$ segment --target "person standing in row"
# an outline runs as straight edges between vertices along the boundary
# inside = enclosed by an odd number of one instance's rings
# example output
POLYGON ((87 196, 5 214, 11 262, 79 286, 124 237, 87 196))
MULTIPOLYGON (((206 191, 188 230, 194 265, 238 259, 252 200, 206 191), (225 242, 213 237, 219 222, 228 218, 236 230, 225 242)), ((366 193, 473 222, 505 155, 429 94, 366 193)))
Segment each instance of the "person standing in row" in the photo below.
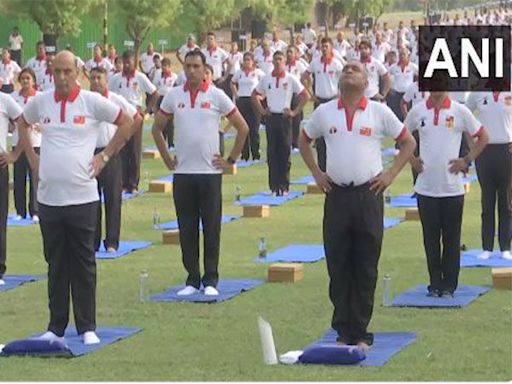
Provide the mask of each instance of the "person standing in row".
MULTIPOLYGON (((39 212, 37 202, 37 187, 35 178, 29 165, 25 154, 22 152, 14 163, 14 200, 16 212, 16 220, 20 220, 26 218, 27 214, 27 195, 26 191, 27 179, 27 175, 29 180, 29 196, 28 211, 34 223, 39 223, 39 212)), ((11 96, 22 109, 31 98, 37 94, 35 82, 36 82, 35 74, 31 68, 24 68, 19 74, 18 79, 21 89, 12 93, 11 96)), ((30 135, 30 141, 35 153, 39 155, 39 150, 41 142, 41 135, 39 122, 31 126, 30 135)), ((12 137, 13 150, 16 150, 19 144, 19 134, 18 129, 15 129, 12 137)))
POLYGON ((40 214, 40 224, 43 241, 45 258, 48 264, 48 288, 50 319, 47 332, 39 337, 44 340, 62 341, 69 320, 70 294, 72 300, 77 332, 82 335, 84 344, 96 344, 100 342, 96 332, 96 265, 94 245, 98 208, 97 176, 132 133, 133 120, 118 107, 100 95, 82 89, 77 85, 78 71, 74 55, 68 51, 62 51, 56 55, 54 62, 55 80, 55 91, 42 93, 31 98, 18 121, 20 140, 32 168, 39 173, 38 198, 40 214), (103 152, 93 155, 103 122, 116 124, 118 128, 114 136, 103 152), (40 122, 42 136, 40 157, 35 154, 29 139, 30 125, 40 122))
POLYGON ((481 152, 487 144, 489 138, 481 124, 466 107, 450 99, 447 92, 431 92, 430 97, 424 102, 419 103, 409 111, 404 123, 411 131, 418 131, 419 135, 420 157, 411 157, 411 163, 418 174, 414 189, 417 195, 419 212, 423 230, 423 238, 430 280, 427 296, 452 296, 457 287, 460 267, 460 253, 461 231, 464 201, 464 188, 462 178, 469 165, 481 152), (462 136, 465 131, 478 140, 471 151, 464 158, 459 158, 462 136))
POLYGON ((83 68, 84 75, 89 78, 89 72, 94 68, 99 67, 106 68, 107 72, 111 70, 113 66, 109 60, 109 59, 103 57, 103 47, 97 43, 94 48, 94 56, 86 62, 83 68))
POLYGON ((0 285, 6 284, 3 278, 6 271, 7 245, 7 222, 9 202, 9 175, 8 164, 16 161, 21 151, 18 148, 11 152, 7 151, 7 141, 9 124, 16 122, 23 112, 21 108, 8 94, 0 93, 0 285))
POLYGON ((24 41, 22 36, 19 31, 19 29, 16 25, 13 29, 13 31, 9 37, 10 51, 11 57, 21 68, 22 64, 22 50, 24 41))
POLYGON ((29 59, 25 65, 25 67, 32 69, 36 75, 36 84, 39 86, 40 79, 46 69, 46 47, 44 41, 38 41, 36 44, 36 56, 29 59))
MULTIPOLYGON (((164 58, 162 61, 162 70, 155 75, 155 79, 152 81, 157 88, 158 95, 158 99, 156 105, 156 110, 158 110, 164 97, 167 93, 170 90, 174 87, 177 79, 177 74, 171 71, 171 62, 169 58, 164 58)), ((174 130, 173 126, 172 121, 170 121, 166 128, 163 132, 164 137, 167 142, 169 148, 174 148, 174 130)))
MULTIPOLYGON (((153 110, 158 96, 157 89, 144 74, 136 70, 135 55, 133 51, 125 51, 122 56, 123 64, 123 71, 113 76, 109 83, 109 90, 115 92, 122 96, 137 109, 139 113, 143 116, 153 110), (145 111, 143 109, 142 94, 151 94, 150 101, 145 111)), ((137 193, 140 177, 140 169, 142 150, 142 135, 143 119, 135 125, 135 132, 126 145, 122 150, 123 176, 123 190, 132 193, 137 193)))
POLYGON ((359 44, 360 60, 366 70, 368 78, 368 86, 365 92, 365 97, 372 100, 381 102, 385 101, 391 85, 391 80, 388 71, 382 62, 372 56, 372 46, 369 40, 362 40, 359 44))
POLYGON ((414 139, 388 107, 378 102, 368 100, 364 95, 368 82, 366 71, 359 61, 349 61, 343 69, 339 85, 341 97, 322 105, 315 110, 301 132, 299 143, 302 156, 318 185, 326 194, 324 208, 323 231, 324 245, 330 282, 329 295, 334 308, 331 327, 338 332, 338 342, 342 344, 355 344, 365 351, 373 342, 373 334, 367 331, 372 313, 383 234, 383 192, 393 181, 412 155, 415 145, 414 139), (390 169, 383 170, 381 154, 381 140, 386 137, 391 137, 400 144, 400 151, 390 169), (311 144, 314 138, 325 137, 327 152, 327 167, 324 173, 314 160, 311 144))
POLYGON ((389 73, 393 80, 392 83, 391 91, 388 96, 387 101, 389 106, 400 120, 403 121, 404 117, 401 108, 401 101, 406 90, 414 81, 417 77, 419 72, 418 66, 410 61, 410 51, 406 48, 400 48, 399 53, 399 58, 398 62, 389 68, 389 73))
MULTIPOLYGON (((40 75, 40 80, 38 88, 41 91, 47 91, 54 90, 55 86, 54 80, 53 63, 55 56, 53 53, 48 53, 46 57, 46 68, 40 75)), ((78 68, 78 63, 77 66, 78 68)))
POLYGON ((207 32, 206 48, 202 49, 201 51, 206 58, 206 62, 212 66, 213 70, 213 81, 216 87, 222 88, 223 85, 230 70, 231 66, 229 59, 229 54, 225 50, 218 46, 215 33, 211 32, 207 32))
POLYGON ((478 111, 478 116, 490 134, 489 144, 476 161, 477 173, 482 192, 481 199, 482 215, 481 232, 483 251, 478 257, 482 259, 490 258, 494 247, 495 225, 495 212, 497 204, 498 216, 498 240, 502 258, 512 260, 510 249, 511 245, 511 236, 510 229, 512 217, 512 92, 474 92, 469 95, 466 105, 471 111, 478 111))
POLYGON ((149 77, 149 74, 151 70, 154 66, 154 56, 159 54, 154 51, 154 47, 152 42, 148 43, 147 50, 141 54, 139 62, 139 67, 142 72, 143 73, 147 76, 149 77))
POLYGON ((231 166, 239 156, 248 131, 247 125, 235 106, 225 93, 205 80, 206 58, 200 50, 194 50, 186 53, 184 66, 187 81, 183 86, 175 87, 166 94, 156 115, 152 131, 154 139, 165 164, 169 170, 174 170, 173 195, 177 216, 183 263, 188 275, 185 288, 179 291, 177 295, 184 296, 198 293, 202 283, 205 295, 218 295, 218 271, 222 207, 222 170, 231 166), (227 161, 219 155, 219 137, 220 119, 225 115, 237 131, 234 146, 227 161), (162 133, 171 118, 173 119, 176 132, 176 157, 172 157, 168 152, 162 133), (203 226, 204 242, 204 273, 202 278, 199 265, 199 228, 200 220, 203 226))
POLYGON ((176 53, 176 57, 182 66, 183 64, 184 66, 184 58, 187 53, 192 50, 200 48, 196 43, 196 40, 194 35, 193 34, 189 34, 187 38, 187 43, 181 46, 176 53))
POLYGON ((0 66, 0 77, 2 81, 0 92, 11 94, 14 90, 14 81, 15 79, 21 71, 21 69, 16 61, 12 61, 9 50, 7 48, 3 48, 2 55, 2 62, 0 66))
MULTIPOLYGON (((113 155, 97 177, 99 199, 104 201, 105 213, 105 226, 106 230, 105 237, 103 244, 107 253, 113 253, 117 251, 119 244, 121 225, 122 185, 122 164, 120 156, 117 154, 113 155)), ((140 123, 141 117, 136 108, 127 102, 125 98, 113 92, 109 92, 107 78, 107 70, 101 67, 91 68, 89 80, 90 82, 90 91, 98 93, 122 109, 125 114, 132 117, 135 125, 140 123)), ((103 122, 101 126, 96 145, 95 154, 102 153, 112 139, 117 129, 116 125, 103 122)), ((98 204, 98 222, 96 230, 95 243, 95 252, 100 250, 102 231, 102 204, 98 204)))
POLYGON ((232 92, 238 109, 247 123, 249 129, 249 133, 242 149, 242 160, 248 161, 251 155, 253 160, 260 160, 260 138, 259 134, 260 116, 252 103, 251 98, 252 93, 264 75, 263 71, 255 66, 254 55, 247 51, 243 56, 242 68, 235 73, 232 79, 232 92))
POLYGON ((253 103, 261 115, 266 116, 267 152, 267 160, 269 172, 269 185, 271 193, 275 196, 287 195, 289 190, 291 161, 290 162, 291 134, 291 120, 300 113, 310 97, 308 92, 297 77, 286 72, 285 57, 283 52, 277 50, 273 56, 274 69, 271 74, 265 75, 253 91, 252 98, 253 103), (293 94, 298 94, 300 99, 296 108, 292 110, 291 103, 293 94), (262 105, 262 100, 266 100, 267 108, 262 105))
MULTIPOLYGON (((314 96, 314 104, 315 110, 319 106, 334 99, 338 96, 338 85, 343 67, 342 63, 334 57, 331 38, 326 37, 321 39, 320 43, 322 54, 311 62, 308 69, 304 75, 304 82, 308 85, 308 89, 312 89, 310 85, 311 83, 311 74, 314 78, 314 90, 312 93, 314 96)), ((319 137, 315 142, 319 167, 325 172, 326 167, 326 151, 325 142, 323 137, 319 137)))

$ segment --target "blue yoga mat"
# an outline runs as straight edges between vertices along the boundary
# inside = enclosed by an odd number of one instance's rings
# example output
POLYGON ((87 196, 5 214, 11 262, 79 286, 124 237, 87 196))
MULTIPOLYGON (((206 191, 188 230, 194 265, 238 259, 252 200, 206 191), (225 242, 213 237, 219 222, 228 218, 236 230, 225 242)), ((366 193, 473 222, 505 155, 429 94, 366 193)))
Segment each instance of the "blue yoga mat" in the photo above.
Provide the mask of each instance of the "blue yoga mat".
POLYGON ((126 255, 134 251, 146 248, 152 245, 152 242, 148 241, 120 241, 119 246, 117 252, 113 253, 107 253, 103 245, 102 245, 100 249, 96 254, 96 259, 115 259, 126 255))
POLYGON ((289 194, 286 196, 273 196, 267 192, 260 192, 253 195, 249 197, 243 199, 235 204, 239 205, 264 205, 277 206, 282 204, 290 200, 296 199, 305 193, 302 191, 289 191, 289 194))
POLYGON ((269 253, 263 258, 258 257, 253 260, 258 263, 285 262, 310 263, 319 261, 325 258, 324 248, 323 245, 311 244, 292 244, 269 253))
POLYGON ((0 292, 9 290, 30 282, 34 282, 40 280, 44 278, 44 276, 32 275, 4 275, 3 279, 5 283, 4 285, 0 285, 0 292))
POLYGON ((295 180, 291 181, 291 184, 300 185, 307 185, 307 184, 315 182, 314 177, 311 175, 307 175, 309 176, 304 176, 295 180))
MULTIPOLYGON (((165 222, 158 225, 157 228, 163 230, 171 230, 178 229, 178 224, 177 220, 172 220, 174 221, 165 222)), ((227 223, 238 219, 242 216, 236 215, 223 215, 221 221, 221 223, 227 223)), ((202 229, 202 223, 200 222, 199 224, 199 228, 202 229)))
POLYGON ((415 307, 438 308, 454 307, 457 308, 466 306, 482 295, 486 293, 491 289, 487 286, 471 286, 463 285, 458 287, 454 294, 454 297, 427 297, 427 285, 421 285, 404 292, 395 297, 392 305, 396 307, 415 307))
POLYGON ((9 214, 7 220, 7 225, 10 226, 17 226, 22 227, 32 225, 34 224, 31 218, 24 218, 20 220, 15 220, 16 214, 9 214))
POLYGON ((464 177, 463 178, 463 183, 469 183, 477 181, 478 179, 477 175, 473 174, 469 174, 464 177))
POLYGON ((390 217, 385 217, 384 220, 384 229, 388 229, 396 226, 403 222, 405 220, 404 218, 390 217))
POLYGON ((394 147, 390 147, 382 150, 382 155, 383 157, 387 157, 396 156, 394 155, 398 152, 397 151, 394 147))
MULTIPOLYGON (((383 366, 389 359, 409 345, 416 341, 416 333, 406 332, 382 332, 374 334, 374 342, 369 352, 367 353, 366 357, 367 358, 354 365, 365 366, 383 366)), ((331 329, 319 340, 311 344, 311 345, 336 343, 337 333, 331 329)))
MULTIPOLYGON (((122 201, 129 200, 134 198, 144 193, 146 191, 142 190, 139 190, 138 192, 134 194, 127 192, 123 191, 122 194, 122 201)), ((104 197, 102 193, 101 198, 101 202, 104 202, 104 197)))
POLYGON ((171 174, 169 175, 163 176, 158 178, 158 180, 163 181, 167 181, 172 183, 173 181, 173 174, 171 174))
POLYGON ((500 251, 495 251, 490 258, 486 260, 482 260, 477 258, 478 255, 483 252, 481 249, 473 249, 462 253, 461 258, 461 267, 491 267, 495 268, 504 267, 512 267, 512 260, 502 259, 500 251))
POLYGON ((249 167, 254 165, 263 164, 266 162, 262 160, 246 160, 248 161, 242 160, 237 160, 236 163, 237 168, 244 168, 249 167))
POLYGON ((391 197, 391 199, 389 205, 392 207, 417 207, 417 201, 416 197, 412 197, 412 193, 408 194, 404 194, 396 196, 391 197))
POLYGON ((263 280, 251 279, 223 279, 219 281, 217 288, 219 292, 219 296, 207 296, 202 293, 195 294, 187 296, 177 296, 177 292, 185 286, 183 285, 171 287, 162 293, 151 296, 149 301, 166 302, 194 302, 209 303, 226 301, 244 292, 263 284, 263 280))

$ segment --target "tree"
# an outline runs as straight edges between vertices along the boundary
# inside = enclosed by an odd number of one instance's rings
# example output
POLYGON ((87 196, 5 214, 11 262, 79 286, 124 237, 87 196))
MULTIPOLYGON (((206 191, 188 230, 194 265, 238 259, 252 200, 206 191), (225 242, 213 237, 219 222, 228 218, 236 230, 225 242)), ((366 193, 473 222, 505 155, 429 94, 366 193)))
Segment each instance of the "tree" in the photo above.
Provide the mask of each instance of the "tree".
POLYGON ((91 7, 97 4, 101 0, 1 0, 0 5, 1 9, 6 13, 29 19, 36 23, 43 34, 45 39, 53 37, 54 42, 60 36, 68 34, 76 35, 80 32, 80 28, 82 15, 88 12, 91 7))
POLYGON ((379 18, 390 5, 390 0, 323 0, 328 6, 333 17, 333 23, 336 23, 342 15, 343 15, 352 20, 357 20, 361 17, 366 16, 372 16, 376 22, 379 18))
POLYGON ((148 35, 152 28, 164 28, 169 26, 180 13, 181 5, 180 0, 166 0, 165 6, 160 6, 160 4, 151 0, 109 0, 109 5, 111 5, 112 12, 125 21, 125 28, 128 35, 134 42, 134 49, 136 62, 138 62, 139 54, 141 45, 148 35))

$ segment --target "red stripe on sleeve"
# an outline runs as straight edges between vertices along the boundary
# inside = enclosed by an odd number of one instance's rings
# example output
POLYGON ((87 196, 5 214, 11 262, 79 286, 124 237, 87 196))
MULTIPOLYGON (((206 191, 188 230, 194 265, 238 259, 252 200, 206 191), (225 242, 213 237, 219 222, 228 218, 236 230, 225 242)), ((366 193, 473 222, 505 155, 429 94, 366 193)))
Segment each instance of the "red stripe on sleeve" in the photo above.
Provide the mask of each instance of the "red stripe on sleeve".
POLYGON ((170 116, 173 114, 171 113, 166 111, 161 108, 160 107, 159 112, 160 112, 166 116, 170 116))
POLYGON ((398 142, 399 141, 400 141, 406 136, 408 129, 404 126, 400 133, 394 140, 398 142))
POLYGON ((235 107, 227 114, 226 115, 227 119, 228 118, 235 114, 238 110, 237 107, 235 107))
POLYGON ((483 125, 482 125, 475 134, 472 135, 472 137, 480 137, 484 129, 483 125))
POLYGON ((303 127, 302 131, 308 142, 310 143, 313 141, 312 137, 311 139, 303 127))
POLYGON ((118 124, 120 120, 123 115, 123 110, 120 108, 116 118, 113 123, 114 125, 118 125, 118 124))

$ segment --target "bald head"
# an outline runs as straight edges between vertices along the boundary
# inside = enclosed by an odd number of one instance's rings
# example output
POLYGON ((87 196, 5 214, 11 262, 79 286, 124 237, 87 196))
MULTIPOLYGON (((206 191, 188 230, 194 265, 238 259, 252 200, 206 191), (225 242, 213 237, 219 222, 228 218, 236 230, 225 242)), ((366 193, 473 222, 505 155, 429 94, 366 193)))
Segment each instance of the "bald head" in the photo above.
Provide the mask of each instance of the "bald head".
POLYGON ((53 64, 54 79, 56 92, 62 97, 67 97, 73 88, 77 85, 78 72, 75 55, 71 52, 67 51, 60 51, 55 57, 53 64))

